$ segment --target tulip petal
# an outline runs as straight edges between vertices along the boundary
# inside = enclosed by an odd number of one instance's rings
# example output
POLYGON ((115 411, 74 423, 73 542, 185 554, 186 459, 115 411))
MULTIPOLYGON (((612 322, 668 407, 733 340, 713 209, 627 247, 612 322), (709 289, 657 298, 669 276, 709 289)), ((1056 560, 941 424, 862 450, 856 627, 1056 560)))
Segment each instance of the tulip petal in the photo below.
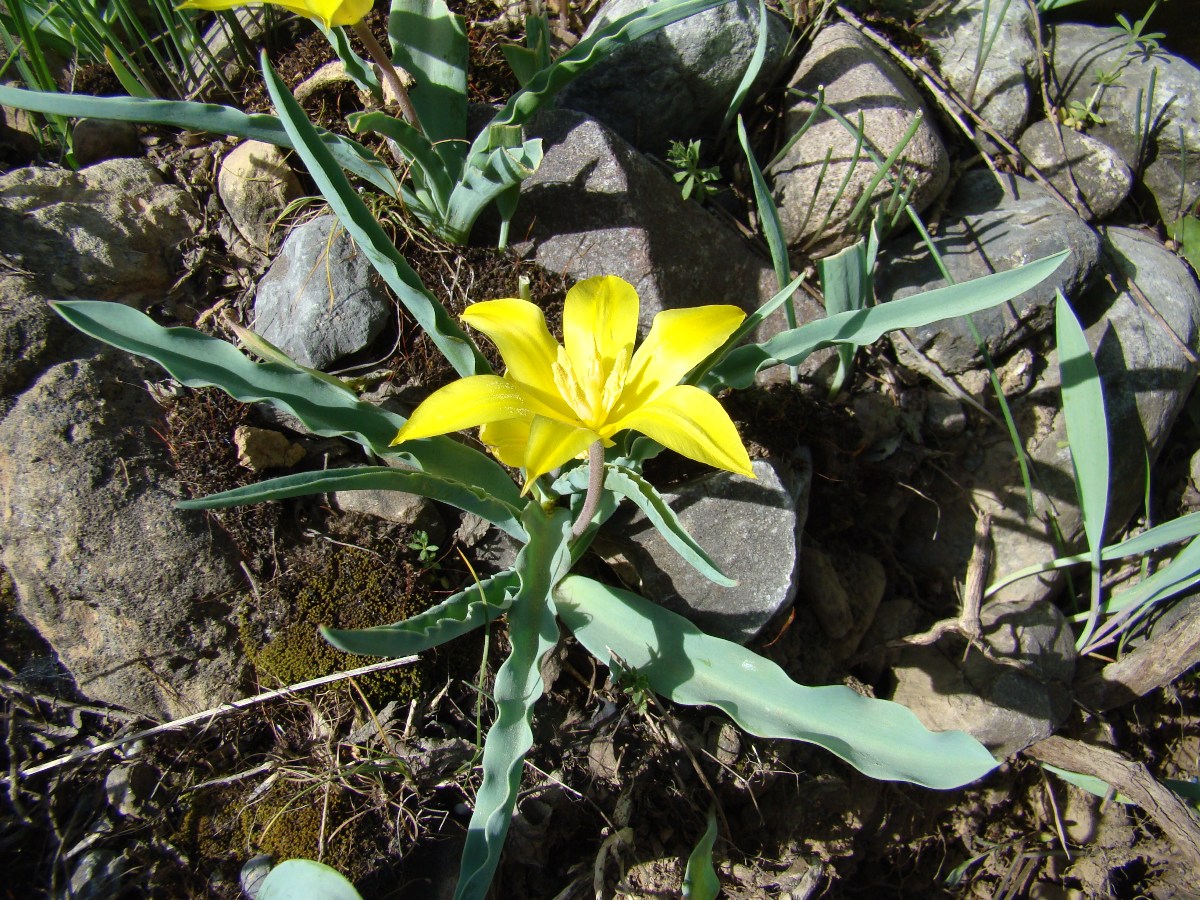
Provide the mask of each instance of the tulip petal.
POLYGON ((523 468, 525 464, 525 454, 529 440, 532 417, 503 419, 483 424, 480 430, 480 440, 506 465, 516 468, 523 468))
POLYGON ((592 443, 602 438, 596 432, 540 416, 535 416, 530 426, 528 444, 525 452, 526 490, 530 482, 585 452, 592 443))
POLYGON ((409 419, 400 429, 392 444, 449 433, 509 418, 530 417, 529 405, 523 391, 510 380, 494 375, 478 375, 460 379, 436 391, 420 404, 409 419))
POLYGON ((575 371, 582 379, 589 376, 592 361, 598 356, 607 374, 620 354, 631 349, 636 339, 640 301, 632 285, 617 276, 602 276, 587 279, 571 287, 566 294, 563 318, 564 347, 575 371))
MULTIPOLYGON (((361 21, 372 8, 373 0, 263 0, 271 5, 275 5, 301 16, 321 22, 327 27, 353 25, 361 21)), ((257 0, 185 0, 178 8, 194 8, 219 11, 255 4, 257 0)))
POLYGON ((755 478, 747 453, 734 424, 718 401, 705 391, 690 385, 677 385, 666 390, 650 403, 636 409, 605 432, 607 436, 619 430, 630 429, 643 433, 679 454, 715 467, 755 478))
POLYGON ((571 418, 573 414, 563 401, 553 381, 552 367, 557 358, 559 345, 548 330, 542 310, 530 302, 515 298, 479 302, 467 307, 461 318, 465 323, 488 336, 498 348, 507 368, 506 375, 526 388, 531 400, 540 401, 546 408, 537 412, 571 418))
POLYGON ((633 357, 625 390, 612 412, 614 417, 626 416, 636 408, 652 401, 665 390, 676 385, 694 367, 722 345, 747 316, 743 310, 731 305, 711 305, 699 307, 665 310, 655 316, 650 332, 633 357))

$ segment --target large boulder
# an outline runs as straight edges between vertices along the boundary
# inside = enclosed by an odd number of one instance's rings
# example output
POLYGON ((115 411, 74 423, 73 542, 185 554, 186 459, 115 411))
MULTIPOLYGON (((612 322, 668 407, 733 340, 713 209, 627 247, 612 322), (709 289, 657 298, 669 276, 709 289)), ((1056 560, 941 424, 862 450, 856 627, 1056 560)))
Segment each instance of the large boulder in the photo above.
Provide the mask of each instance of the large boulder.
POLYGON ((1063 105, 1070 101, 1087 105, 1096 96, 1100 97, 1094 110, 1101 121, 1089 124, 1089 133, 1113 147, 1154 198, 1164 221, 1172 224, 1183 211, 1187 211, 1200 197, 1200 137, 1200 69, 1185 59, 1160 50, 1152 54, 1130 53, 1125 35, 1115 29, 1084 25, 1053 25, 1048 40, 1055 82, 1062 88, 1062 98, 1053 98, 1063 105), (1097 90, 1096 73, 1100 71, 1116 74, 1116 83, 1097 90))
POLYGON ((241 585, 234 551, 201 513, 176 510, 174 503, 183 496, 161 436, 163 412, 142 385, 143 370, 122 355, 108 350, 98 357, 55 365, 22 394, 0 425, 0 556, 16 587, 19 611, 51 645, 84 694, 162 720, 200 711, 233 698, 242 684, 243 664, 232 613, 241 585))
MULTIPOLYGON (((1015 267, 1068 248, 1072 252, 1051 277, 1008 302, 971 315, 971 322, 961 317, 940 321, 904 332, 916 347, 946 372, 959 373, 980 365, 983 361, 970 326, 972 322, 993 358, 1005 353, 1052 324, 1056 290, 1076 298, 1090 282, 1101 250, 1097 233, 1042 186, 1017 176, 998 177, 985 168, 963 174, 938 224, 936 242, 941 260, 957 284, 1015 267)), ((877 288, 878 300, 885 302, 946 286, 940 267, 918 234, 906 233, 886 245, 877 288)), ((904 342, 895 342, 902 361, 912 356, 904 342)))
MULTIPOLYGON (((825 102, 854 124, 861 113, 865 137, 882 159, 893 152, 916 117, 922 117, 917 130, 903 152, 896 174, 914 185, 909 202, 920 212, 945 188, 950 172, 948 153, 918 92, 895 64, 853 27, 839 22, 820 31, 789 84, 800 95, 815 95, 823 89, 825 102)), ((864 151, 856 157, 857 136, 835 119, 823 114, 810 124, 807 130, 768 171, 787 244, 794 250, 811 256, 825 256, 853 243, 863 231, 861 222, 851 222, 851 214, 879 170, 864 151)), ((787 139, 799 132, 812 114, 812 102, 790 94, 783 128, 787 139)), ((887 199, 893 191, 886 178, 874 188, 873 203, 887 199)))
MULTIPOLYGON (((616 133, 583 114, 563 110, 545 112, 534 120, 528 135, 542 138, 546 154, 537 171, 522 184, 521 201, 512 225, 515 252, 532 258, 545 269, 579 279, 601 275, 618 275, 634 285, 641 299, 641 326, 646 330, 656 313, 664 309, 709 304, 734 304, 750 312, 778 288, 771 265, 746 242, 699 205, 682 199, 677 186, 616 133)), ((821 307, 802 293, 795 299, 800 322, 824 316, 821 307)), ((767 327, 780 330, 781 315, 767 327)))
POLYGON ((74 172, 59 169, 21 168, 0 176, 0 235, 8 262, 43 280, 62 296, 127 302, 159 300, 173 282, 179 244, 195 235, 200 226, 199 212, 190 197, 180 189, 166 183, 152 163, 142 159, 114 159, 74 172))
MULTIPOLYGON (((575 80, 560 96, 559 106, 585 112, 607 125, 639 149, 664 157, 671 141, 714 137, 754 54, 759 34, 759 5, 748 0, 737 0, 678 21, 619 49, 575 80)), ((751 98, 766 89, 778 74, 786 57, 790 27, 777 13, 768 12, 764 63, 751 91, 751 98)), ((612 21, 649 6, 654 0, 609 0, 591 23, 585 37, 612 21)))

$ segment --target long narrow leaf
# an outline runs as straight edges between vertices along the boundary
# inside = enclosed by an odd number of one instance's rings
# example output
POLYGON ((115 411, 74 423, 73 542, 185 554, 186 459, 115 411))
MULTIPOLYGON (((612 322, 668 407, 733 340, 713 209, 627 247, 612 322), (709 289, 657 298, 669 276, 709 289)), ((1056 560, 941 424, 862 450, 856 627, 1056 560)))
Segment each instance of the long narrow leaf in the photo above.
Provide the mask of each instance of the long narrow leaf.
POLYGON ((404 121, 374 110, 367 113, 356 113, 347 117, 347 122, 353 132, 371 131, 395 141, 408 159, 416 167, 431 192, 439 218, 444 219, 448 213, 448 205, 453 186, 453 182, 442 159, 438 154, 428 137, 404 121))
MULTIPOLYGON (((1102 551, 1101 557, 1104 563, 1151 552, 1164 546, 1200 535, 1200 512, 1195 512, 1166 522, 1119 543, 1107 546, 1102 551)), ((1009 584, 1027 577, 1091 561, 1091 553, 1080 553, 1055 559, 1051 561, 1023 568, 990 585, 985 593, 985 598, 993 595, 1009 584)))
POLYGON ((516 485, 503 469, 481 453, 445 437, 410 442, 397 449, 389 446, 405 418, 359 400, 342 387, 275 363, 255 363, 230 344, 188 328, 164 328, 142 313, 122 304, 85 301, 52 303, 56 312, 77 329, 101 341, 158 363, 180 382, 189 387, 217 387, 244 403, 265 401, 298 417, 305 426, 319 435, 348 437, 378 455, 396 457, 423 471, 457 480, 469 471, 474 485, 515 508, 523 504, 516 485))
POLYGON ((798 740, 821 745, 874 779, 907 781, 939 789, 956 788, 984 776, 997 765, 981 743, 961 731, 930 733, 908 709, 892 702, 867 698, 844 686, 806 687, 791 681, 780 667, 735 643, 709 636, 681 617, 637 595, 573 575, 563 581, 554 595, 560 618, 582 644, 599 659, 608 663, 613 653, 644 677, 656 692, 683 705, 705 705, 720 708, 745 730, 761 737, 798 740))
POLYGON ((1098 623, 1101 609, 1101 572, 1104 531, 1107 514, 1110 469, 1109 440, 1102 385, 1093 355, 1083 330, 1060 290, 1056 299, 1056 339, 1058 352, 1063 411, 1085 535, 1087 540, 1092 571, 1091 610, 1077 643, 1080 648, 1089 642, 1098 623))
POLYGON ((710 809, 707 815, 705 831, 689 856, 686 865, 682 888, 682 894, 685 900, 716 900, 720 892, 720 883, 712 861, 713 848, 717 832, 717 822, 714 809, 710 809))
MULTIPOLYGON (((286 148, 294 148, 292 140, 280 121, 272 116, 259 114, 249 115, 231 107, 186 101, 152 100, 129 97, 96 97, 31 91, 0 85, 0 104, 48 114, 72 117, 88 117, 153 124, 255 139, 286 148)), ((316 138, 339 165, 391 196, 398 196, 400 187, 390 169, 368 150, 355 142, 319 129, 316 138)))
POLYGON ((414 494, 448 504, 482 517, 519 540, 524 540, 526 536, 519 522, 520 509, 493 497, 470 483, 472 474, 469 470, 459 473, 461 480, 454 480, 420 471, 399 469, 385 466, 373 466, 348 469, 335 469, 292 474, 176 504, 182 509, 213 509, 336 491, 377 490, 399 491, 414 494))
POLYGON ((397 623, 363 629, 341 629, 321 628, 322 635, 334 647, 349 653, 397 658, 417 654, 441 645, 496 620, 510 608, 521 581, 513 570, 507 570, 453 595, 430 609, 397 623))
MULTIPOLYGON (((542 158, 541 139, 533 139, 516 148, 498 147, 484 154, 473 155, 466 166, 462 180, 455 185, 449 201, 449 213, 446 225, 447 235, 454 239, 465 241, 475 221, 488 204, 502 197, 535 171, 542 158)), ((511 219, 511 210, 501 210, 511 219)), ((502 238, 501 247, 506 243, 502 238)))
POLYGON ((516 804, 524 758, 532 744, 531 713, 544 688, 539 668, 542 659, 557 643, 558 635, 552 589, 569 564, 570 514, 561 508, 547 516, 536 503, 529 505, 522 520, 530 541, 518 556, 516 566, 521 584, 508 618, 511 653, 498 672, 493 690, 498 715, 485 741, 482 760, 483 780, 477 794, 463 853, 455 900, 484 900, 498 863, 516 804))
POLYGON ((618 495, 627 498, 637 506, 676 552, 699 572, 714 583, 727 587, 735 586, 737 582, 725 575, 683 526, 675 512, 653 486, 632 469, 611 465, 606 472, 604 487, 618 495))
POLYGON ((1044 280, 1062 263, 1069 251, 1062 252, 1006 271, 967 282, 937 289, 863 310, 844 313, 809 323, 778 335, 763 343, 743 347, 731 352, 722 364, 714 369, 706 383, 711 386, 748 387, 759 370, 778 364, 797 365, 813 352, 826 346, 843 343, 867 345, 891 330, 918 327, 939 320, 978 311, 1009 300, 1044 280))
POLYGON ((1056 332, 1063 410, 1072 459, 1074 464, 1084 529, 1089 547, 1098 560, 1102 548, 1109 490, 1109 439, 1102 386, 1094 358, 1083 331, 1063 294, 1058 291, 1056 305, 1056 332))
MULTIPOLYGON (((767 241, 778 285, 781 289, 787 282, 790 271, 790 262, 784 237, 780 218, 769 188, 750 146, 742 118, 738 117, 738 136, 750 171, 756 206, 762 230, 767 241)), ((789 319, 789 324, 795 328, 793 312, 789 319)))
POLYGON ((430 294, 350 183, 291 94, 275 72, 264 53, 262 63, 265 84, 282 122, 320 191, 352 238, 410 313, 461 376, 490 373, 490 365, 437 299, 430 294))
POLYGON ((768 31, 768 11, 763 0, 758 1, 759 14, 756 46, 723 118, 719 133, 723 137, 727 129, 733 121, 762 70, 766 54, 768 31))
POLYGON ((427 136, 437 148, 449 171, 456 177, 465 157, 467 129, 467 84, 468 42, 461 17, 451 13, 443 0, 392 0, 388 24, 393 60, 412 76, 414 82, 410 98, 427 136))

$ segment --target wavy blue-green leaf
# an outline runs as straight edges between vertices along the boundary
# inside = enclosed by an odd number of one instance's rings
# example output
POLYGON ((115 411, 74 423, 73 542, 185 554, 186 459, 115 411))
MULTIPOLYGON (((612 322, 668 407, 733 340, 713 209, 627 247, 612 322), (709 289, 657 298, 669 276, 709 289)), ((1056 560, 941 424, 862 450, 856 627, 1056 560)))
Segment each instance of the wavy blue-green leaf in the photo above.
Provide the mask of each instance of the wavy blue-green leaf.
POLYGON ((443 306, 425 287, 350 183, 291 94, 271 66, 264 53, 262 60, 264 81, 284 127, 322 194, 356 244, 395 293, 404 306, 461 376, 491 373, 489 364, 443 306))
POLYGON ((397 623, 362 629, 342 629, 322 628, 321 633, 331 645, 343 651, 363 655, 397 658, 417 654, 446 643, 475 629, 495 621, 510 608, 521 581, 513 570, 507 570, 453 595, 430 609, 397 623))
POLYGON ((117 303, 90 301, 65 301, 51 304, 57 313, 77 329, 97 339, 131 353, 155 361, 182 384, 191 387, 217 387, 244 403, 265 402, 293 414, 316 434, 350 438, 378 455, 396 457, 423 471, 458 481, 470 477, 471 483, 514 508, 524 505, 517 487, 504 469, 482 453, 444 437, 408 442, 398 449, 388 446, 406 419, 356 398, 351 392, 307 373, 273 363, 255 363, 229 343, 188 328, 164 328, 139 311, 117 303))
POLYGON ((261 882, 256 895, 257 900, 363 900, 352 883, 333 868, 312 860, 296 858, 283 861, 274 867, 261 882))
POLYGON ((353 132, 371 131, 395 141, 420 176, 432 199, 431 211, 436 213, 438 219, 445 219, 448 213, 448 206, 454 183, 446 168, 444 160, 439 156, 429 138, 405 121, 377 111, 351 114, 346 121, 353 132))
POLYGON ((658 491, 638 473, 631 469, 618 466, 608 466, 606 473, 604 487, 618 495, 627 498, 638 507, 668 543, 681 557, 709 580, 724 587, 734 587, 738 582, 726 576, 706 552, 685 529, 674 511, 658 491))
MULTIPOLYGON (((291 474, 195 499, 178 502, 177 507, 185 509, 213 509, 335 491, 386 490, 410 493, 448 504, 482 517, 519 540, 524 540, 526 536, 520 524, 520 507, 513 506, 468 483, 421 471, 400 469, 386 466, 370 466, 350 469, 335 469, 291 474)), ((462 472, 463 476, 469 478, 470 472, 462 472)))
POLYGON ((683 381, 687 384, 698 385, 706 382, 708 373, 717 366, 749 335, 768 317, 791 299, 805 279, 805 274, 801 273, 746 318, 730 336, 721 347, 695 367, 683 381))
POLYGON ((447 170, 456 176, 465 157, 467 130, 467 86, 468 42, 461 17, 450 12, 443 0, 392 0, 388 29, 394 61, 412 76, 414 83, 410 91, 410 98, 426 134, 445 163, 447 170))
POLYGON ((517 558, 516 567, 520 580, 519 594, 509 612, 508 621, 511 653, 497 673, 493 693, 498 715, 486 738, 482 758, 483 780, 476 797, 463 854, 455 900, 485 900, 501 854, 514 811, 526 753, 532 745, 531 713, 544 688, 539 669, 542 659, 559 641, 551 590, 569 565, 570 514, 559 508, 547 515, 536 503, 528 505, 522 521, 530 539, 517 558))
POLYGON ((474 153, 468 160, 461 180, 455 185, 448 204, 449 211, 445 227, 446 234, 453 240, 465 241, 478 217, 488 204, 509 192, 535 171, 542 159, 542 144, 540 139, 532 139, 517 148, 497 147, 485 153, 474 153))
POLYGON ((717 821, 714 809, 710 808, 707 818, 705 831, 689 856, 686 865, 682 887, 682 896, 687 900, 715 900, 720 892, 720 883, 713 864, 712 854, 717 832, 717 821))
POLYGON ((721 364, 713 369, 704 384, 711 388, 724 386, 743 388, 751 386, 758 371, 778 364, 797 365, 813 352, 827 346, 845 343, 863 346, 871 343, 889 331, 922 326, 939 320, 972 313, 1007 301, 1040 283, 1057 269, 1070 252, 1064 251, 1007 271, 882 304, 863 310, 847 312, 812 322, 779 334, 763 343, 745 346, 732 351, 721 364))
MULTIPOLYGON (((43 113, 74 117, 87 117, 155 124, 253 139, 291 149, 295 147, 283 124, 275 117, 262 114, 249 115, 231 107, 186 101, 152 100, 130 97, 97 97, 31 91, 0 85, 0 104, 43 113)), ((394 197, 399 195, 400 187, 390 169, 368 150, 352 140, 318 129, 315 138, 340 166, 367 181, 379 190, 394 197)))
POLYGON ((867 698, 844 686, 805 687, 792 681, 780 667, 737 644, 708 635, 683 618, 635 594, 607 586, 580 576, 569 576, 558 586, 554 596, 560 619, 592 654, 606 664, 614 653, 646 679, 657 693, 680 704, 714 706, 724 711, 744 730, 761 737, 799 740, 820 745, 874 779, 906 781, 938 789, 956 788, 984 776, 997 764, 980 742, 960 731, 929 732, 910 710, 893 702, 867 698))

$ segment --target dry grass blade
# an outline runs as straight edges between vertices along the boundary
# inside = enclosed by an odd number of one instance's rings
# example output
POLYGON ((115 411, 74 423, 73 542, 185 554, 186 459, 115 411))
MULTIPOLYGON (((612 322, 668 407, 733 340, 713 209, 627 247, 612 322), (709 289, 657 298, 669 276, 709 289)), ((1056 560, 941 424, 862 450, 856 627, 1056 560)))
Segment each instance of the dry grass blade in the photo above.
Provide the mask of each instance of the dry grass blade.
MULTIPOLYGON (((76 753, 70 754, 18 772, 18 777, 23 778, 55 769, 76 761, 92 757, 132 742, 182 728, 200 721, 210 722, 220 716, 245 709, 258 704, 344 679, 372 673, 415 662, 419 657, 408 656, 325 676, 239 700, 128 735, 76 753)), ((10 778, 6 776, 3 780, 7 784, 10 778)))

